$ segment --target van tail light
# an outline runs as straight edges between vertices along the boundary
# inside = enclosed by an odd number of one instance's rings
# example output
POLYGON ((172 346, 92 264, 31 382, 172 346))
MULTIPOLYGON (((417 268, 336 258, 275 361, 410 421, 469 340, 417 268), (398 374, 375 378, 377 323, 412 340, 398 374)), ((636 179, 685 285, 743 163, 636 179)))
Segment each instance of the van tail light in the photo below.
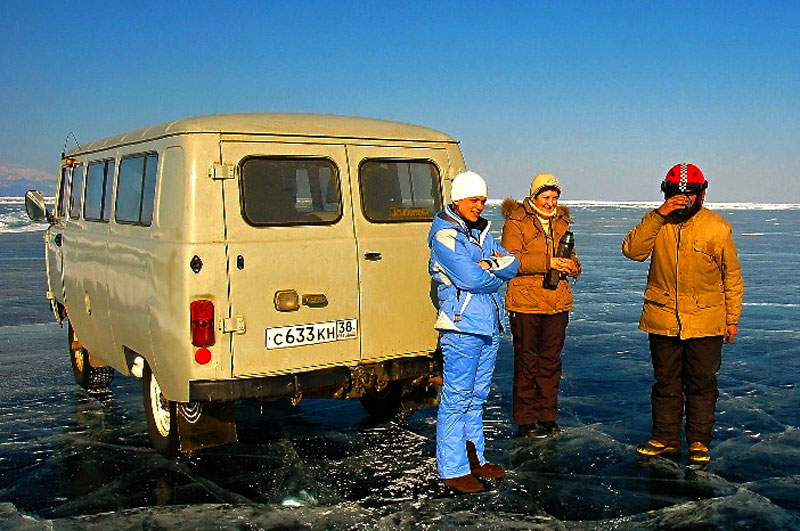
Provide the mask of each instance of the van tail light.
POLYGON ((207 348, 203 347, 198 349, 195 353, 195 360, 198 364, 203 365, 208 364, 211 359, 211 351, 207 348))
POLYGON ((214 306, 212 302, 208 300, 197 300, 191 302, 190 307, 192 345, 199 347, 203 347, 213 345, 215 341, 214 322, 214 306))

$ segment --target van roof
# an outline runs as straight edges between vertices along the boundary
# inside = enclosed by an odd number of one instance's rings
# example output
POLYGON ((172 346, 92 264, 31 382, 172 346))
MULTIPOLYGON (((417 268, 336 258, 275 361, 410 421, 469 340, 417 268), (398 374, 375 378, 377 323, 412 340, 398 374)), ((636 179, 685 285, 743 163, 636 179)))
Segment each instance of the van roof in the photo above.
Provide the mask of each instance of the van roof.
POLYGON ((241 113, 239 114, 218 114, 186 118, 91 142, 70 150, 68 154, 73 155, 100 150, 119 145, 142 142, 164 137, 189 133, 249 134, 336 138, 406 140, 437 142, 458 142, 443 132, 425 127, 401 122, 369 118, 335 115, 292 113, 241 113))

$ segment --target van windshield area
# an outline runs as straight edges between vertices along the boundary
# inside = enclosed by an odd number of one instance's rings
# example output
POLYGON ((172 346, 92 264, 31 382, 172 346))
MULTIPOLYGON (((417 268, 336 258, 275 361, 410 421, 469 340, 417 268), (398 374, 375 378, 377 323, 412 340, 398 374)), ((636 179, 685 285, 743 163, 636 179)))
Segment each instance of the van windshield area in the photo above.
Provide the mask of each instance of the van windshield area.
POLYGON ((360 165, 359 174, 363 213, 368 220, 378 222, 430 221, 441 206, 439 175, 437 168, 431 161, 405 161, 375 159, 365 161, 360 165))
POLYGON ((247 223, 257 226, 271 225, 316 224, 328 224, 336 222, 341 216, 342 209, 338 173, 335 165, 328 159, 253 157, 242 162, 240 186, 242 215, 247 223))

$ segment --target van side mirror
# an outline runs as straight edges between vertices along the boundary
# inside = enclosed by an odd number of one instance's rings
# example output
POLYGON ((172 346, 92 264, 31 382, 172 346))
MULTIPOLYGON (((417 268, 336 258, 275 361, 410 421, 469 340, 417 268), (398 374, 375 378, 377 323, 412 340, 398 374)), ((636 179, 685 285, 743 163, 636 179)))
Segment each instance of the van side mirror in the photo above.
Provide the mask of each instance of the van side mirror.
POLYGON ((53 222, 53 217, 51 213, 47 211, 45 201, 40 191, 30 190, 25 194, 25 205, 27 214, 31 220, 36 221, 46 220, 51 223, 53 222))

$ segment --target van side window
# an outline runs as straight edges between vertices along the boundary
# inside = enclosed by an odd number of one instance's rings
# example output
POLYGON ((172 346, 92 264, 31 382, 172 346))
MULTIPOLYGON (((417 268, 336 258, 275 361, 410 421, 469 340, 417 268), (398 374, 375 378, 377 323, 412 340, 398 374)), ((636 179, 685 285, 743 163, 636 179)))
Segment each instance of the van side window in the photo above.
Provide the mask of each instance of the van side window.
POLYGON ((71 167, 64 165, 62 168, 59 186, 59 191, 57 207, 57 217, 64 217, 67 210, 67 189, 69 184, 69 180, 71 176, 71 167))
POLYGON ((254 225, 328 224, 338 221, 341 215, 341 203, 337 168, 329 159, 253 157, 245 160, 241 165, 241 201, 242 215, 247 223, 254 225))
POLYGON ((115 212, 115 221, 125 223, 149 226, 152 222, 153 214, 158 156, 154 153, 122 158, 118 176, 115 212))
POLYGON ((83 196, 84 175, 83 166, 79 164, 73 167, 71 192, 69 202, 70 206, 69 211, 69 217, 73 219, 77 219, 80 217, 82 196, 83 196))
POLYGON ((110 198, 106 194, 110 196, 111 188, 108 184, 113 178, 114 160, 107 160, 105 161, 96 161, 89 164, 86 177, 86 186, 83 215, 85 220, 98 221, 108 221, 109 217, 110 198))
POLYGON ((441 206, 440 183, 438 169, 431 161, 404 161, 376 159, 363 162, 358 169, 363 211, 368 220, 381 222, 430 221, 441 206))

